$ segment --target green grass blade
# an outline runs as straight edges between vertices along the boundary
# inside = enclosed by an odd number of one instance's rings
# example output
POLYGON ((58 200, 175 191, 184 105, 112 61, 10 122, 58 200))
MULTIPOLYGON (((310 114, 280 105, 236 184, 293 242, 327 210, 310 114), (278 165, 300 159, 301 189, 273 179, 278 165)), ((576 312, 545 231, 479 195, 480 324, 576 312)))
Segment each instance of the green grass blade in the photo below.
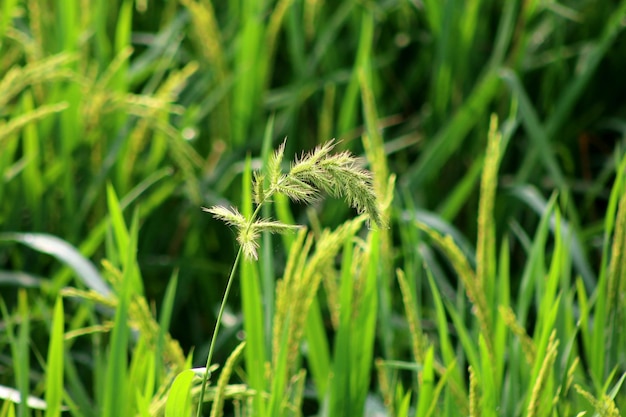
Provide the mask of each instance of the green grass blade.
POLYGON ((484 164, 484 157, 475 159, 466 174, 439 206, 436 211, 444 221, 451 221, 456 217, 458 213, 467 203, 468 198, 475 193, 475 186, 479 181, 484 164))
POLYGON ((4 402, 1 409, 0 410, 0 416, 3 417, 16 417, 14 403, 11 401, 4 401, 4 402))
POLYGON ((552 137, 548 136, 548 133, 540 121, 537 112, 520 81, 517 75, 512 70, 502 70, 502 77, 516 96, 519 101, 519 105, 522 121, 535 148, 543 160, 545 168, 555 182, 559 190, 566 195, 569 193, 569 187, 565 180, 565 177, 555 157, 551 143, 552 137))
POLYGON ((154 390, 155 351, 148 347, 147 336, 148 332, 142 332, 133 349, 127 377, 128 383, 127 409, 139 413, 142 407, 141 403, 146 392, 151 398, 154 390))
POLYGON ((267 412, 267 416, 278 416, 283 415, 283 409, 286 404, 285 394, 287 382, 287 372, 289 348, 288 339, 290 324, 292 317, 289 313, 284 321, 284 326, 281 333, 278 346, 280 346, 278 353, 274 352, 275 356, 275 360, 272 364, 272 373, 270 393, 268 401, 267 412))
POLYGON ((167 287, 163 299, 159 319, 159 330, 157 342, 157 347, 155 355, 155 381, 157 386, 161 384, 164 371, 164 363, 162 353, 165 349, 166 337, 170 328, 171 320, 178 284, 178 269, 173 272, 167 287))
POLYGON ((63 378, 64 370, 64 317, 63 300, 59 296, 56 301, 53 313, 52 328, 47 360, 45 402, 46 400, 47 406, 45 417, 59 417, 61 414, 61 410, 64 387, 63 378))
POLYGON ((306 325, 306 338, 308 349, 306 356, 310 364, 310 372, 315 383, 316 393, 321 404, 326 396, 331 374, 330 343, 327 336, 320 305, 319 297, 316 296, 313 300, 308 313, 306 325))
MULTIPOLYGON (((494 348, 495 386, 502 387, 502 379, 504 379, 507 360, 507 355, 510 355, 509 350, 508 329, 497 308, 494 312, 495 323, 494 334, 494 348)), ((503 306, 510 307, 511 302, 510 278, 510 254, 509 241, 506 237, 502 240, 498 264, 498 271, 495 291, 496 293, 496 305, 501 309, 503 306)))
POLYGON ((223 415, 224 397, 225 390, 236 363, 241 355, 246 342, 242 342, 235 348, 225 363, 217 383, 213 406, 211 412, 211 417, 220 417, 223 415))
POLYGON ((20 326, 15 335, 13 319, 9 317, 4 300, 0 305, 7 324, 7 328, 14 367, 15 381, 16 386, 19 392, 20 401, 17 408, 17 413, 18 417, 25 417, 30 416, 27 400, 29 397, 30 387, 29 381, 30 359, 29 339, 30 335, 30 318, 27 294, 25 290, 20 290, 18 294, 18 315, 21 319, 20 326))
POLYGON ((467 358, 467 362, 475 369, 482 369, 481 364, 478 344, 474 340, 468 327, 463 323, 463 319, 460 313, 452 303, 445 302, 446 309, 459 338, 463 351, 464 356, 467 358))
POLYGON ((439 173, 453 151, 459 148, 468 133, 480 119, 476 116, 484 113, 486 108, 493 99, 498 90, 499 79, 496 73, 492 71, 487 73, 476 86, 461 108, 455 114, 449 122, 429 141, 427 146, 421 153, 416 163, 401 177, 403 186, 410 184, 412 190, 421 184, 432 178, 439 173))
POLYGON ((40 252, 53 256, 71 268, 87 287, 103 295, 108 295, 111 291, 92 263, 87 259, 74 247, 64 240, 52 235, 33 233, 0 233, 0 242, 18 242, 40 252))
MULTIPOLYGON (((31 123, 25 126, 24 125, 23 140, 24 157, 29 161, 24 169, 23 181, 26 199, 31 207, 36 206, 41 200, 44 188, 43 176, 41 170, 41 156, 43 152, 40 145, 40 141, 37 128, 31 123)), ((32 94, 24 94, 23 99, 24 114, 28 114, 34 111, 34 102, 32 94)), ((35 229, 43 229, 42 221, 43 213, 36 213, 34 219, 35 229)))
POLYGON ((358 348, 350 354, 354 361, 353 368, 350 378, 354 381, 352 396, 353 415, 362 415, 365 409, 365 401, 368 394, 370 383, 370 376, 374 360, 374 347, 376 336, 376 319, 379 306, 378 293, 379 277, 381 273, 380 268, 380 231, 372 230, 368 236, 367 249, 367 269, 364 274, 365 281, 362 285, 360 296, 358 300, 358 308, 354 328, 354 337, 353 342, 358 348))
MULTIPOLYGON (((449 327, 449 323, 447 319, 446 310, 441 295, 430 270, 431 269, 427 269, 426 273, 428 280, 429 287, 430 287, 436 314, 436 324, 439 337, 440 348, 444 366, 448 368, 452 367, 457 362, 456 353, 450 336, 449 327)), ((450 390, 459 408, 463 410, 468 408, 467 400, 464 396, 464 380, 457 365, 454 369, 451 381, 452 389, 450 390)))
POLYGON ((168 395, 165 411, 165 417, 189 417, 191 414, 191 389, 195 373, 191 370, 186 370, 178 374, 173 383, 168 395))
MULTIPOLYGON (((117 21, 115 37, 115 54, 119 53, 126 49, 131 43, 133 2, 135 1, 129 0, 121 0, 121 4, 118 8, 119 12, 117 17, 117 21)), ((122 91, 126 90, 119 84, 114 87, 117 91, 122 91)), ((126 72, 126 68, 121 68, 122 72, 126 72)), ((126 80, 118 80, 122 82, 126 80)))
POLYGON ((18 311, 21 321, 17 336, 17 348, 19 351, 19 356, 14 355, 14 359, 17 363, 17 368, 20 368, 19 375, 19 379, 16 373, 16 380, 22 400, 18 409, 18 415, 29 416, 28 401, 30 390, 29 373, 31 364, 29 356, 30 352, 29 344, 31 323, 29 313, 28 299, 25 291, 21 290, 18 295, 18 311))
POLYGON ((114 325, 111 337, 111 344, 107 364, 102 413, 102 417, 116 417, 124 410, 128 410, 129 399, 128 382, 128 355, 129 339, 128 312, 131 299, 136 290, 135 283, 140 280, 136 263, 136 255, 138 226, 138 212, 135 210, 126 247, 126 252, 122 253, 125 259, 121 287, 118 296, 118 304, 114 320, 114 325))
POLYGON ((525 325, 528 319, 529 309, 532 304, 536 286, 539 278, 545 276, 545 267, 544 262, 545 254, 545 250, 549 229, 549 223, 556 199, 554 195, 546 205, 534 237, 531 252, 525 264, 520 285, 515 314, 522 325, 525 325))
POLYGON ((595 302, 593 313, 593 325, 589 333, 590 337, 588 353, 590 357, 590 364, 591 374, 594 381, 595 389, 599 389, 609 371, 606 367, 606 347, 605 338, 607 327, 610 300, 612 296, 609 292, 610 259, 615 256, 614 251, 618 246, 611 246, 611 241, 616 231, 620 202, 623 198, 624 180, 624 172, 626 172, 626 158, 623 158, 616 173, 616 178, 609 199, 604 220, 604 236, 602 250, 602 258, 597 289, 593 295, 595 302))
POLYGON ((260 55, 262 43, 265 37, 263 23, 260 17, 263 13, 262 4, 255 0, 244 0, 241 8, 239 45, 236 56, 236 65, 237 81, 233 90, 233 120, 238 121, 234 125, 232 140, 234 144, 239 145, 245 143, 256 113, 254 109, 258 105, 262 74, 257 73, 256 68, 260 55))
POLYGON ((480 375, 481 381, 481 415, 484 416, 494 417, 498 416, 498 405, 501 387, 497 386, 494 379, 496 375, 496 371, 495 367, 497 366, 492 349, 486 342, 483 337, 479 334, 478 344, 480 353, 481 365, 480 375))
POLYGON ((546 280, 539 281, 536 293, 542 297, 538 302, 537 320, 538 324, 535 330, 535 334, 541 334, 553 328, 553 323, 551 323, 547 316, 554 305, 558 304, 558 298, 560 297, 557 293, 558 287, 561 282, 560 278, 563 274, 566 263, 564 258, 563 241, 560 224, 560 212, 557 206, 555 213, 556 224, 554 238, 554 248, 552 253, 552 257, 546 280))
POLYGON ((623 156, 615 172, 616 176, 609 198, 606 210, 603 227, 604 232, 602 250, 602 262, 600 267, 599 280, 601 282, 606 279, 606 274, 609 264, 610 248, 612 235, 614 231, 619 200, 621 198, 624 186, 626 167, 626 156, 623 156))
POLYGON ((608 319, 608 325, 606 331, 609 336, 608 345, 608 357, 609 363, 619 363, 622 349, 620 345, 625 341, 620 335, 626 312, 626 304, 619 294, 623 294, 626 289, 626 257, 624 254, 624 248, 626 244, 626 194, 622 194, 619 202, 616 220, 611 253, 611 259, 607 275, 606 288, 607 298, 604 306, 606 318, 608 319))
MULTIPOLYGON (((263 232, 261 249, 262 255, 259 260, 259 265, 260 277, 262 285, 262 295, 264 302, 264 327, 265 347, 266 351, 271 351, 272 320, 274 316, 275 281, 276 277, 274 275, 275 266, 272 243, 272 234, 268 232, 263 232)), ((272 117, 268 122, 265 131, 262 150, 263 172, 266 178, 265 180, 266 186, 269 182, 268 162, 272 155, 272 137, 274 125, 274 118, 272 117)), ((263 205, 262 210, 263 218, 271 218, 271 205, 263 205)))
POLYGON ((0 15, 0 51, 2 51, 6 30, 10 27, 11 19, 13 18, 16 5, 18 4, 17 0, 5 0, 2 5, 2 12, 0 15))
POLYGON ((329 386, 329 415, 352 415, 350 405, 352 401, 351 393, 352 391, 351 385, 350 370, 350 354, 354 348, 352 347, 353 343, 350 333, 353 297, 353 281, 351 268, 353 256, 353 251, 352 244, 346 243, 343 250, 340 292, 340 320, 335 341, 332 368, 332 373, 334 376, 331 380, 329 386))
POLYGON ((118 250, 110 254, 111 261, 124 265, 125 255, 128 251, 129 240, 130 240, 128 231, 121 208, 119 200, 112 185, 108 183, 107 188, 107 202, 111 226, 118 250))
MULTIPOLYGON (((134 258, 129 258, 128 254, 137 249, 130 246, 132 238, 125 223, 120 203, 113 187, 110 183, 107 187, 107 204, 111 221, 111 226, 117 246, 115 252, 119 258, 120 264, 126 269, 134 268, 136 261, 134 258)), ((140 295, 144 294, 143 284, 138 274, 132 273, 128 276, 131 280, 132 288, 133 293, 140 295)))
MULTIPOLYGON (((265 331, 264 327, 261 285, 259 281, 259 275, 256 263, 250 260, 244 259, 241 264, 241 290, 244 330, 246 334, 247 346, 245 350, 245 361, 250 387, 258 392, 253 401, 254 415, 262 417, 266 415, 265 401, 262 395, 267 388, 265 368, 266 359, 265 340, 265 331)), ((252 216, 252 184, 251 159, 248 155, 242 180, 242 214, 248 218, 252 216)))
POLYGON ((436 402, 438 400, 433 395, 435 384, 434 359, 434 351, 432 347, 429 347, 425 353, 423 366, 420 378, 421 381, 417 395, 418 400, 415 417, 426 417, 431 406, 432 402, 436 402))
MULTIPOLYGON (((488 304, 487 313, 487 324, 489 329, 493 329, 494 311, 494 292, 496 276, 496 261, 495 257, 496 245, 495 241, 496 235, 494 216, 495 199, 498 181, 497 177, 501 153, 500 149, 502 136, 498 131, 498 122, 496 116, 492 116, 484 165, 481 181, 478 214, 478 232, 476 254, 476 284, 479 291, 484 293, 488 304)), ((484 334, 485 342, 492 348, 493 334, 484 334)))
MULTIPOLYGON (((357 74, 361 92, 366 129, 366 133, 361 137, 367 158, 370 163, 373 177, 374 189, 380 201, 386 201, 392 191, 388 189, 390 185, 390 180, 383 138, 380 132, 378 112, 375 99, 374 82, 374 75, 372 70, 371 51, 373 40, 374 16, 370 11, 365 10, 362 15, 357 74)), ((386 323, 391 321, 392 299, 393 266, 391 262, 391 234, 388 229, 380 229, 380 256, 381 264, 379 294, 379 321, 386 323)), ((394 357, 394 334, 390 327, 384 326, 380 334, 382 342, 385 357, 394 357)), ((385 207, 382 222, 387 225, 389 219, 389 209, 385 207)))
MULTIPOLYGON (((581 239, 571 223, 563 219, 560 223, 561 233, 566 236, 569 243, 569 250, 571 253, 571 258, 578 272, 582 277, 589 291, 595 287, 597 281, 596 274, 594 273, 584 249, 581 239)), ((512 188, 512 194, 530 207, 540 216, 544 216, 544 213, 550 209, 551 202, 546 202, 544 197, 535 188, 528 186, 517 186, 512 188)), ((555 233, 555 221, 553 215, 549 219, 549 226, 553 233, 555 233)))

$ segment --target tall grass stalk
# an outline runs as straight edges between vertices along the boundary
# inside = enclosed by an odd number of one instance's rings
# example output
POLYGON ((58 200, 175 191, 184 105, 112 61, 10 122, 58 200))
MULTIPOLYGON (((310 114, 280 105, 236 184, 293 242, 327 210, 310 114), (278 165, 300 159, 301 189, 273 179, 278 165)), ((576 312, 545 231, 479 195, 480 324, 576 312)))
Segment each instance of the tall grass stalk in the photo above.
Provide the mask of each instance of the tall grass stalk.
POLYGON ((239 247, 228 280, 211 340, 201 387, 197 416, 200 416, 208 379, 210 375, 210 366, 221 321, 238 265, 242 256, 249 260, 258 260, 259 238, 263 232, 283 233, 295 230, 300 227, 258 217, 264 205, 272 201, 276 194, 283 194, 295 201, 310 203, 316 200, 322 191, 339 198, 345 198, 349 205, 361 212, 365 212, 377 226, 382 226, 383 222, 378 201, 372 186, 371 174, 358 166, 358 161, 347 152, 330 154, 336 144, 331 141, 296 159, 286 174, 281 171, 286 142, 282 143, 267 163, 266 172, 255 174, 253 185, 255 207, 248 219, 233 207, 214 206, 203 210, 212 214, 216 218, 236 228, 239 247))

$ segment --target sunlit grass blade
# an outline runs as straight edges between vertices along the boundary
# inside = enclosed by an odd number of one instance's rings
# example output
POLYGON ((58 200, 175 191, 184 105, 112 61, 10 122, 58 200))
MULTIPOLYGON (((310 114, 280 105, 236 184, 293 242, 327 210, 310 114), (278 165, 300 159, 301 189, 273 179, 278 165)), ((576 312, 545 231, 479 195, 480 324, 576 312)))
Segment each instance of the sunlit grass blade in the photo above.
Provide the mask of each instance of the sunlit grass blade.
POLYGON ((415 417, 425 417, 429 414, 428 412, 433 402, 436 403, 437 399, 433 394, 435 387, 435 375, 433 361, 434 363, 434 349, 430 346, 425 352, 423 359, 422 370, 420 376, 420 380, 419 389, 417 393, 417 398, 418 398, 415 417))
POLYGON ((529 311, 532 304, 536 285, 538 285, 537 278, 545 276, 545 249, 549 231, 549 224, 556 200, 556 196, 553 196, 545 206, 540 222, 536 230, 531 251, 528 255, 520 283, 519 292, 515 309, 517 317, 521 324, 525 325, 528 319, 529 311))
MULTIPOLYGON (((274 315, 275 275, 275 263, 272 244, 273 240, 272 235, 269 231, 262 232, 262 255, 259 264, 259 269, 262 286, 262 294, 264 302, 264 332, 266 351, 271 351, 272 320, 274 315)), ((272 138, 274 127, 274 118, 272 117, 268 122, 264 133, 262 153, 261 157, 263 161, 263 175, 267 176, 264 186, 277 181, 281 174, 282 170, 281 166, 284 154, 285 142, 282 143, 275 152, 272 152, 272 138)), ((262 208, 262 214, 265 219, 271 218, 271 207, 268 205, 262 208)), ((255 196, 255 200, 259 197, 255 196)))
POLYGON ((369 388, 369 378, 373 364, 374 346, 376 334, 376 322, 379 303, 378 287, 379 283, 378 279, 380 272, 380 230, 371 230, 368 236, 367 245, 367 250, 364 254, 367 268, 361 272, 363 281, 359 289, 358 297, 355 301, 356 314, 355 321, 356 326, 351 330, 352 343, 360 347, 351 354, 352 368, 349 375, 355 385, 351 389, 351 407, 356 415, 361 415, 365 408, 365 402, 369 388))
POLYGON ((626 303, 620 295, 626 293, 626 257, 624 254, 624 248, 626 245, 626 194, 622 194, 618 206, 612 245, 611 252, 611 259, 607 271, 606 292, 607 296, 605 306, 600 305, 597 307, 606 309, 604 314, 608 322, 606 331, 608 335, 610 348, 606 350, 610 363, 619 363, 622 350, 625 339, 621 334, 622 325, 626 317, 626 303))
MULTIPOLYGON (((496 277, 496 261, 495 256, 496 246, 495 242, 496 234, 494 222, 494 211, 495 199, 498 181, 497 177, 501 154, 500 148, 502 137, 498 130, 498 122, 496 117, 492 116, 488 137, 488 142, 481 181, 478 214, 478 227, 476 251, 476 282, 477 292, 483 293, 486 300, 486 310, 485 314, 486 328, 492 330, 494 318, 494 292, 496 277)), ((488 333, 483 335, 485 341, 491 350, 493 346, 493 333, 488 333)), ((483 381, 487 378, 483 375, 483 381)))
POLYGON ((497 364, 493 350, 493 346, 488 345, 481 333, 478 339, 478 345, 480 354, 481 364, 480 376, 481 380, 481 415, 496 416, 498 410, 501 387, 496 385, 497 372, 496 369, 497 364))
POLYGON ((185 370, 176 377, 173 383, 168 396, 165 411, 165 417, 189 417, 191 410, 191 388, 195 374, 193 370, 185 370))
POLYGON ((496 297, 495 301, 494 316, 495 321, 494 326, 494 356, 495 380, 494 384, 498 387, 502 387, 502 381, 505 376, 506 362, 510 356, 509 333, 505 323, 500 316, 499 309, 504 306, 508 307, 511 303, 510 274, 510 253, 509 240, 506 236, 502 241, 498 261, 498 269, 495 290, 496 297))
POLYGON ((0 51, 2 51, 3 43, 1 40, 4 39, 5 33, 9 25, 14 14, 15 7, 18 3, 17 0, 8 0, 3 2, 2 9, 2 13, 0 19, 0 51))
MULTIPOLYGON (((267 383, 265 369, 266 358, 267 353, 265 347, 265 332, 263 314, 261 285, 259 281, 259 276, 256 264, 250 260, 243 259, 241 266, 240 283, 241 289, 244 330, 246 334, 247 347, 244 351, 245 363, 249 378, 249 386, 257 392, 253 401, 254 414, 262 417, 266 415, 265 400, 261 394, 267 389, 267 383)), ((242 180, 242 211, 245 218, 252 218, 252 205, 253 199, 251 186, 252 182, 251 160, 249 156, 246 161, 246 167, 242 180)))
POLYGON ((306 328, 306 341, 308 348, 306 355, 307 359, 310 363, 310 372, 315 382, 316 392, 318 399, 321 404, 326 396, 330 378, 331 363, 330 354, 330 342, 325 331, 323 319, 321 311, 319 298, 317 296, 312 303, 307 317, 306 328))
POLYGON ((224 395, 227 384, 234 369, 233 369, 241 354, 245 346, 245 342, 242 342, 235 348, 225 363, 217 383, 213 406, 211 412, 211 417, 220 417, 223 415, 224 395))
POLYGON ((109 258, 112 262, 121 264, 122 266, 125 261, 125 254, 128 253, 129 237, 128 229, 121 209, 120 204, 113 185, 109 184, 107 186, 107 201, 109 216, 111 223, 111 229, 116 242, 116 246, 118 250, 109 254, 109 258))
POLYGON ((18 242, 40 252, 48 254, 53 256, 70 267, 76 273, 77 277, 83 281, 87 287, 103 295, 108 295, 111 291, 93 264, 87 259, 74 247, 64 240, 52 235, 32 233, 0 233, 0 242, 18 242))
POLYGON ((14 404, 13 401, 4 401, 1 409, 0 410, 0 416, 3 417, 16 417, 14 404))
POLYGON ((265 37, 265 28, 262 21, 257 18, 263 13, 261 4, 254 0, 247 0, 242 3, 240 25, 240 43, 237 49, 235 62, 237 78, 233 91, 233 118, 238 122, 233 125, 232 140, 234 144, 242 145, 245 141, 255 117, 254 107, 258 105, 264 74, 260 74, 256 69, 262 48, 262 43, 265 37))
POLYGON ((397 278, 402 295, 405 312, 405 316, 407 320, 411 337, 411 345, 414 359, 418 364, 423 363, 427 348, 427 342, 422 330, 422 327, 418 313, 417 307, 409 284, 405 275, 401 269, 396 271, 397 278))
MULTIPOLYGON (((44 185, 43 176, 41 170, 41 156, 43 153, 40 144, 40 139, 36 127, 31 123, 24 127, 23 142, 24 154, 28 161, 27 165, 24 169, 23 181, 26 194, 26 198, 31 206, 38 204, 41 199, 44 189, 44 185)), ((31 113, 34 109, 34 102, 32 94, 25 94, 23 100, 24 114, 31 113)), ((37 230, 42 228, 42 213, 38 213, 34 220, 37 230)))
MULTIPOLYGON (((315 66, 322 55, 329 47, 338 35, 340 30, 350 16, 350 14, 355 5, 355 1, 347 1, 341 3, 340 7, 334 12, 329 21, 317 38, 317 43, 308 65, 315 66)), ((356 119, 359 111, 358 100, 359 89, 358 76, 358 66, 352 69, 352 73, 340 106, 337 121, 337 133, 340 137, 345 134, 356 126, 356 119)), ((361 62, 365 54, 371 46, 360 42, 357 51, 356 61, 361 62)), ((363 41, 368 38, 365 36, 360 36, 358 40, 363 41)), ((366 32, 367 27, 361 29, 366 32)))
POLYGON ((47 360, 46 379, 46 387, 45 398, 47 406, 45 417, 60 417, 61 411, 64 388, 63 378, 64 372, 64 323, 65 325, 63 302, 62 298, 58 296, 53 312, 50 343, 47 360))
MULTIPOLYGON (((359 43, 361 49, 356 69, 360 87, 366 128, 366 133, 361 137, 367 158, 371 166, 373 187, 381 202, 389 200, 389 206, 380 209, 383 217, 377 225, 387 225, 389 221, 391 198, 393 192, 390 180, 389 173, 382 135, 380 131, 378 112, 375 100, 374 79, 370 51, 373 41, 374 18, 372 13, 364 12, 362 18, 361 37, 359 43)), ((379 300, 380 305, 379 312, 381 322, 390 322, 392 306, 392 297, 393 267, 391 263, 391 232, 385 228, 380 229, 380 257, 382 264, 380 273, 379 300)), ((394 334, 389 327, 383 327, 381 335, 385 356, 394 357, 394 334)), ((396 181, 394 176, 392 181, 396 181)))
POLYGON ((436 315, 436 323, 440 344, 441 356, 445 367, 451 369, 449 377, 450 383, 450 392, 457 406, 461 410, 469 410, 468 400, 465 396, 465 383, 460 371, 459 367, 455 365, 457 361, 456 355, 448 329, 449 324, 447 319, 445 306, 433 277, 431 271, 427 269, 426 274, 433 298, 436 315))
POLYGON ((30 391, 29 381, 30 355, 29 345, 30 329, 30 316, 28 313, 28 305, 27 294, 25 290, 21 290, 18 294, 18 313, 22 320, 16 334, 15 324, 16 318, 11 316, 8 310, 4 300, 0 297, 0 309, 6 328, 6 332, 11 352, 11 358, 14 369, 14 382, 17 389, 9 388, 4 389, 7 398, 17 403, 17 413, 19 417, 28 416, 28 405, 27 401, 30 391))
POLYGON ((428 235, 446 255, 460 279, 463 283, 467 296, 474 306, 474 312, 477 316, 481 331, 487 342, 491 345, 492 332, 491 311, 487 303, 485 294, 481 284, 477 279, 476 274, 461 250, 455 243, 450 236, 443 236, 423 224, 418 224, 419 228, 428 234, 428 235))
POLYGON ((553 407, 551 403, 552 388, 550 379, 553 371, 552 367, 557 356, 558 352, 559 340, 555 338, 555 333, 551 333, 550 339, 541 355, 542 360, 537 362, 533 372, 532 381, 533 385, 531 390, 529 390, 529 395, 527 403, 527 411, 526 416, 531 417, 540 416, 548 414, 553 407))
MULTIPOLYGON (((115 45, 115 54, 119 53, 129 47, 131 41, 133 6, 134 1, 130 0, 121 0, 118 8, 118 12, 114 43, 115 45)), ((121 92, 126 92, 128 80, 125 75, 128 71, 128 63, 126 60, 121 67, 117 77, 111 87, 116 91, 121 92)))
POLYGON ((167 343, 166 336, 170 328, 171 321, 178 284, 178 277, 179 271, 175 270, 172 274, 165 293, 159 317, 159 332, 157 342, 157 348, 155 354, 155 381, 157 385, 160 385, 163 377, 165 363, 162 354, 165 349, 165 344, 167 343))
POLYGON ((329 415, 351 415, 351 409, 352 399, 351 394, 352 390, 351 385, 351 366, 350 353, 353 349, 353 339, 350 335, 350 329, 354 291, 351 266, 353 263, 353 249, 351 243, 346 243, 343 250, 340 292, 340 305, 344 306, 340 311, 340 320, 335 341, 332 368, 332 374, 335 376, 330 381, 328 393, 329 403, 329 415), (347 397, 350 401, 344 401, 347 397))
POLYGON ((127 397, 130 393, 128 385, 128 354, 130 331, 128 323, 129 311, 132 296, 137 294, 136 282, 140 279, 136 263, 137 238, 138 230, 138 214, 135 210, 125 252, 120 254, 125 258, 122 280, 118 295, 118 303, 114 320, 114 325, 111 337, 111 343, 106 372, 106 382, 104 388, 102 416, 107 417, 117 416, 123 410, 128 410, 129 401, 127 397))
POLYGON ((145 338, 141 338, 138 342, 138 347, 134 353, 130 368, 129 378, 134 388, 131 392, 131 399, 133 407, 138 415, 145 416, 150 416, 150 399, 154 396, 155 386, 155 375, 156 371, 155 366, 156 360, 155 355, 155 351, 146 349, 147 345, 145 338))
MULTIPOLYGON (((116 244, 114 252, 110 254, 114 263, 117 257, 125 271, 130 270, 127 277, 131 280, 132 290, 133 294, 144 295, 143 283, 139 278, 138 271, 131 271, 136 263, 135 258, 129 257, 129 253, 135 252, 136 247, 130 246, 132 237, 126 225, 121 207, 113 186, 109 184, 107 187, 107 205, 111 222, 111 229, 115 238, 116 244)), ((137 211, 136 215, 140 214, 137 211)))
POLYGON ((266 410, 268 416, 278 416, 283 414, 283 410, 286 405, 287 400, 286 396, 287 380, 288 375, 287 372, 289 364, 288 359, 290 351, 288 342, 290 326, 293 316, 289 314, 283 323, 278 342, 278 352, 273 352, 272 374, 270 381, 270 396, 267 402, 267 406, 266 410))

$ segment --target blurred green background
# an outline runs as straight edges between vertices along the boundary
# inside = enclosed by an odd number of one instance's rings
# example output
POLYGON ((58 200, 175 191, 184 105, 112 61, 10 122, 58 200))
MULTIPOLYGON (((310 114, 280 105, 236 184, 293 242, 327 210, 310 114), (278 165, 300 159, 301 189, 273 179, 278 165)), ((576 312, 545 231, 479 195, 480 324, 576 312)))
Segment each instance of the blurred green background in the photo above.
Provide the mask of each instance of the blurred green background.
MULTIPOLYGON (((334 137, 342 148, 364 157, 363 134, 383 139, 389 171, 397 175, 392 224, 394 265, 406 266, 417 249, 401 244, 401 229, 415 214, 450 223, 470 242, 476 240, 478 188, 490 117, 497 114, 508 144, 501 166, 495 221, 498 232, 521 236, 511 247, 512 278, 520 280, 524 235, 535 229, 544 201, 556 192, 580 246, 575 268, 592 291, 601 255, 603 217, 617 162, 623 153, 626 128, 626 34, 626 1, 453 0, 347 0, 339 2, 320 0, 159 1, 139 0, 1 0, 0 5, 0 232, 43 232, 63 239, 99 265, 113 239, 108 227, 106 188, 109 183, 119 198, 128 222, 135 209, 140 220, 138 259, 147 298, 158 308, 173 270, 180 271, 171 330, 186 351, 205 352, 236 248, 233 232, 201 211, 202 205, 239 205, 245 157, 251 155, 253 168, 259 168, 267 128, 274 148, 287 137, 286 160, 334 137)), ((17 244, 5 234, 0 249, 0 289, 9 309, 16 304, 18 288, 29 287, 30 297, 45 306, 63 286, 85 285, 55 259, 17 244)), ((297 223, 336 226, 355 214, 342 203, 327 198, 309 209, 291 205, 297 223)), ((237 289, 230 303, 232 323, 220 337, 216 361, 222 362, 236 344, 241 322, 237 289)), ((277 259, 283 258, 279 239, 273 240, 277 259)))

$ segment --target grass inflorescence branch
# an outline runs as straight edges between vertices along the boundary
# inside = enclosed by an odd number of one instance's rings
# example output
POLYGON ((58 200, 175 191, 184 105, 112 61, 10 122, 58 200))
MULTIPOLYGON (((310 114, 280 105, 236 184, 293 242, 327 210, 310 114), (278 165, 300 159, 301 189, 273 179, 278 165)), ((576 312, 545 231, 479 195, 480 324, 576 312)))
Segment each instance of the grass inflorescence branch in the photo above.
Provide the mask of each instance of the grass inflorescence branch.
POLYGON ((286 174, 281 169, 286 142, 282 143, 268 160, 266 174, 255 172, 253 189, 256 208, 250 219, 245 218, 235 207, 214 206, 202 209, 212 214, 216 218, 237 229, 237 240, 248 259, 258 259, 258 239, 262 232, 281 233, 291 231, 299 226, 289 225, 269 219, 257 219, 260 207, 278 193, 283 194, 293 201, 309 204, 320 198, 322 191, 336 198, 342 198, 360 214, 366 213, 379 228, 383 223, 372 181, 372 174, 359 166, 359 160, 349 152, 331 153, 337 143, 330 141, 297 159, 286 174))
POLYGON ((235 207, 214 206, 202 209, 228 225, 237 229, 237 240, 240 246, 231 270, 218 315, 210 345, 200 393, 197 416, 200 416, 206 386, 210 373, 210 365, 221 320, 239 261, 242 254, 248 259, 258 260, 259 239, 262 232, 284 233, 301 227, 287 224, 270 219, 258 218, 263 205, 272 201, 274 194, 282 194, 294 201, 308 204, 318 200, 323 192, 337 198, 342 198, 360 214, 364 213, 379 227, 383 226, 382 215, 374 189, 371 172, 360 167, 359 160, 349 152, 331 153, 337 143, 333 140, 295 159, 287 173, 282 172, 282 166, 286 141, 282 143, 266 162, 266 173, 255 172, 253 182, 254 201, 256 205, 255 210, 249 218, 240 213, 235 207))

